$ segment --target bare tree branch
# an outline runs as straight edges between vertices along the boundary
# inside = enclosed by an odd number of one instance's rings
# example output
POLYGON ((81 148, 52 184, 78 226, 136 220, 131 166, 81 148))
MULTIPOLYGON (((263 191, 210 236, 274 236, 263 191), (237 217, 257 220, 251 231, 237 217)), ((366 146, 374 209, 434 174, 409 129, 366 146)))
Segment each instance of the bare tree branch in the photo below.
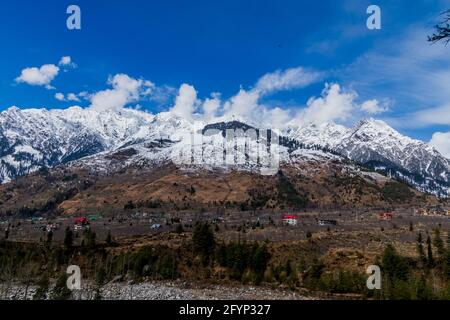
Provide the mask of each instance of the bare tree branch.
POLYGON ((444 42, 446 46, 450 41, 450 9, 440 13, 444 17, 441 23, 435 26, 435 33, 434 33, 430 36, 428 36, 428 41, 434 43, 441 41, 445 41, 444 42))

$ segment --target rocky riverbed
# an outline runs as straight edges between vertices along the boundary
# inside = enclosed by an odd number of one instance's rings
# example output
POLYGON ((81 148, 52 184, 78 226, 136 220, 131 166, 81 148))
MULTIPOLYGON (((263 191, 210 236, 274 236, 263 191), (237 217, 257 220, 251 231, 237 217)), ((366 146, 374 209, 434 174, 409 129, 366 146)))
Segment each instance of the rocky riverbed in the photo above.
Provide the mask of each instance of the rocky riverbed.
MULTIPOLYGON (((99 297, 105 300, 304 300, 308 298, 295 291, 241 285, 235 286, 212 284, 202 284, 179 281, 172 282, 148 282, 136 284, 126 283, 112 283, 105 285, 98 290, 94 286, 87 284, 81 290, 72 292, 73 299, 92 300, 99 297)), ((0 300, 23 300, 25 299, 32 300, 37 288, 33 286, 27 287, 23 285, 14 284, 12 285, 0 284, 0 300)))

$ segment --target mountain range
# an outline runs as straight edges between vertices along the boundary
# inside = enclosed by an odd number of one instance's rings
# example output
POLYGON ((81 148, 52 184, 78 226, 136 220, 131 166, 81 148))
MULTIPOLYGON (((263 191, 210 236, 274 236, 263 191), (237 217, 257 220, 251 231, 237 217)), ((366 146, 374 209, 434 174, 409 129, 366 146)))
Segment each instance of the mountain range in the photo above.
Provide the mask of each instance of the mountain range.
MULTIPOLYGON (((184 119, 165 111, 156 115, 133 109, 122 109, 118 111, 99 111, 77 107, 60 110, 34 109, 21 109, 13 107, 0 113, 0 182, 5 183, 44 168, 55 168, 59 166, 86 169, 102 174, 113 174, 127 168, 153 168, 174 163, 174 155, 193 159, 190 169, 223 170, 230 169, 211 158, 223 156, 223 133, 228 129, 245 131, 255 129, 260 139, 262 129, 255 124, 231 117, 208 122, 184 119), (191 153, 191 132, 199 134, 204 139, 199 149, 191 153), (206 129, 217 130, 216 134, 205 136, 206 129)), ((294 166, 299 163, 298 158, 333 159, 351 163, 355 170, 372 170, 390 178, 402 181, 419 191, 433 194, 439 197, 450 197, 450 161, 426 143, 404 136, 381 120, 367 119, 352 127, 331 123, 300 125, 289 123, 280 132, 280 166, 290 165, 294 166)), ((243 161, 231 169, 252 172, 260 167, 258 163, 251 163, 247 149, 233 155, 243 161)), ((257 149, 267 145, 259 140, 252 146, 257 149)))

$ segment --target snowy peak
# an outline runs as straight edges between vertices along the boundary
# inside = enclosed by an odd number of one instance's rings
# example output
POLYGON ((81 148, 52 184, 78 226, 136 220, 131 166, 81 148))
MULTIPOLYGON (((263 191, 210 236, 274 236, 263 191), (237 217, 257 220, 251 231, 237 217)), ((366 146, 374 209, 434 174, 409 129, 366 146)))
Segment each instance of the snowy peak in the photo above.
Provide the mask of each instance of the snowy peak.
POLYGON ((146 113, 129 109, 125 109, 119 112, 99 112, 94 110, 75 107, 62 110, 30 109, 22 110, 16 107, 12 107, 0 114, 0 181, 5 182, 43 167, 52 167, 62 163, 75 160, 104 151, 116 148, 121 145, 140 139, 145 139, 149 132, 149 125, 154 117, 146 113))
POLYGON ((448 187, 450 180, 450 161, 444 157, 436 150, 422 141, 412 139, 408 137, 404 136, 384 122, 380 120, 369 119, 360 122, 351 132, 343 137, 339 144, 335 147, 335 151, 355 161, 376 169, 382 169, 388 174, 407 181, 423 191, 434 192, 434 188, 438 192, 442 191, 448 194, 448 187))
POLYGON ((319 145, 325 147, 336 147, 341 141, 343 136, 347 135, 351 131, 347 128, 341 125, 333 123, 327 123, 317 124, 311 123, 304 126, 291 128, 286 131, 286 133, 289 137, 297 140, 305 144, 310 145, 319 145))

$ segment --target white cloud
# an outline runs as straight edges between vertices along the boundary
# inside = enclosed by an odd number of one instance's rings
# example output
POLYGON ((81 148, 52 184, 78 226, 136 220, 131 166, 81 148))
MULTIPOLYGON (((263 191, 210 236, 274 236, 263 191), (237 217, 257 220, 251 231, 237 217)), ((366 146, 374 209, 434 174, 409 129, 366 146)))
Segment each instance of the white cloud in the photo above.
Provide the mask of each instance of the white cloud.
POLYGON ((91 103, 90 107, 97 110, 102 111, 111 109, 116 110, 120 109, 131 103, 134 103, 139 101, 141 97, 147 95, 150 88, 154 86, 152 82, 139 79, 134 79, 125 74, 118 74, 109 78, 108 82, 113 88, 101 91, 100 91, 89 96, 91 103))
POLYGON ((66 96, 62 93, 56 93, 55 96, 56 99, 60 101, 71 101, 80 102, 80 100, 78 96, 76 94, 72 93, 67 94, 67 96, 66 96))
POLYGON ((438 107, 421 110, 413 113, 412 117, 414 121, 422 126, 433 125, 450 125, 450 104, 445 104, 438 107))
POLYGON ((354 101, 358 95, 354 92, 343 92, 338 84, 327 84, 322 93, 322 97, 316 98, 310 98, 307 103, 307 107, 301 110, 297 113, 296 120, 298 124, 307 123, 314 123, 318 124, 327 122, 342 121, 346 120, 351 117, 353 112, 358 108, 354 101))
POLYGON ((276 92, 302 88, 318 81, 323 77, 324 73, 306 69, 302 67, 297 67, 284 70, 278 70, 274 72, 266 74, 260 78, 252 89, 248 90, 241 88, 238 93, 223 104, 223 115, 227 117, 234 116, 251 122, 251 123, 280 128, 284 126, 292 117, 292 110, 286 110, 279 108, 270 108, 260 104, 261 98, 276 92))
MULTIPOLYGON (((52 90, 56 88, 51 85, 51 83, 58 75, 60 71, 60 68, 54 64, 46 64, 39 67, 32 67, 26 68, 21 71, 21 75, 14 80, 18 83, 25 83, 34 86, 44 86, 47 90, 52 90)), ((77 67, 72 61, 70 56, 66 56, 61 58, 58 65, 64 67, 77 67)))
POLYGON ((432 45, 426 42, 427 35, 430 34, 430 29, 415 25, 404 32, 401 36, 382 38, 376 42, 372 49, 361 56, 354 62, 339 72, 336 76, 347 85, 352 87, 362 95, 366 96, 395 98, 395 103, 399 108, 398 125, 404 127, 413 121, 413 126, 425 126, 443 122, 450 123, 448 113, 448 93, 450 89, 450 64, 448 47, 438 44, 432 45), (422 112, 416 112, 421 109, 425 110, 422 112))
POLYGON ((63 93, 56 93, 55 96, 56 99, 60 101, 65 101, 65 97, 63 93))
POLYGON ((27 68, 23 69, 20 76, 14 80, 18 83, 26 83, 30 85, 37 86, 44 86, 48 89, 53 89, 51 83, 58 74, 60 70, 58 67, 52 64, 46 64, 39 68, 35 67, 27 68))
POLYGON ((233 96, 232 98, 225 102, 224 107, 225 115, 233 115, 246 118, 251 118, 254 112, 258 107, 258 102, 260 98, 260 93, 254 90, 247 91, 241 88, 237 95, 233 96))
POLYGON ((78 95, 76 95, 80 98, 87 99, 89 99, 90 94, 86 91, 81 91, 83 92, 78 93, 78 95))
POLYGON ((450 132, 442 133, 444 132, 437 132, 433 134, 432 138, 429 143, 429 144, 437 149, 441 154, 450 159, 450 132))
MULTIPOLYGON (((357 95, 355 91, 345 91, 337 84, 326 84, 321 97, 308 99, 305 107, 283 108, 264 105, 261 100, 265 95, 282 90, 287 90, 304 86, 317 80, 314 72, 305 72, 303 68, 296 68, 267 74, 259 79, 256 85, 248 90, 241 87, 237 94, 223 101, 220 93, 214 93, 208 98, 200 101, 196 89, 191 85, 185 83, 180 86, 174 102, 169 110, 172 114, 189 120, 193 118, 209 122, 229 120, 231 118, 244 121, 255 126, 282 129, 290 125, 300 125, 308 123, 318 123, 349 120, 362 111, 373 114, 384 111, 387 107, 376 100, 369 100, 359 104, 355 102, 357 95)), ((97 110, 118 110, 133 103, 136 108, 141 108, 140 101, 145 98, 149 100, 158 99, 162 91, 164 95, 164 100, 171 95, 173 90, 155 86, 152 82, 141 79, 135 79, 125 74, 118 74, 108 78, 108 84, 112 87, 92 94, 83 91, 77 95, 72 93, 66 95, 59 93, 55 96, 58 100, 69 101, 78 101, 82 98, 91 101, 90 107, 97 110), (168 96, 166 92, 171 92, 168 96)))
POLYGON ((162 85, 164 86, 154 86, 152 89, 151 93, 148 97, 150 101, 156 102, 159 106, 166 106, 166 105, 171 103, 173 99, 177 96, 178 92, 177 88, 172 87, 167 85, 162 85))
POLYGON ((385 103, 381 103, 377 100, 376 99, 372 99, 372 100, 365 101, 361 106, 362 111, 372 115, 383 113, 389 110, 388 104, 386 101, 385 103))
POLYGON ((191 118, 195 110, 197 102, 197 92, 193 86, 186 84, 182 84, 179 90, 178 96, 176 98, 175 104, 170 110, 171 113, 178 116, 188 119, 191 118))
POLYGON ((376 100, 363 101, 361 105, 355 101, 358 96, 355 91, 345 91, 337 84, 326 84, 321 97, 309 99, 303 108, 290 108, 270 107, 261 103, 261 99, 266 94, 280 90, 288 90, 296 86, 300 86, 301 82, 288 71, 279 71, 262 77, 254 88, 247 90, 241 87, 237 94, 222 102, 220 94, 216 93, 202 101, 198 99, 197 92, 193 86, 184 84, 180 87, 174 106, 169 110, 173 114, 188 119, 194 118, 210 122, 234 119, 244 121, 252 125, 281 129, 285 128, 290 125, 303 125, 309 123, 339 122, 353 119, 363 112, 373 114, 379 113, 387 110, 387 102, 382 104, 376 100), (198 105, 202 107, 197 110, 198 105))
POLYGON ((264 126, 278 129, 285 128, 287 123, 292 119, 292 110, 287 109, 287 110, 279 108, 280 107, 276 107, 272 109, 264 108, 262 114, 264 119, 260 121, 265 124, 264 125, 264 126), (266 121, 263 120, 265 119, 266 121))
POLYGON ((210 98, 205 99, 205 100, 202 105, 202 107, 203 113, 206 119, 208 120, 212 119, 217 116, 218 113, 221 106, 221 102, 220 95, 219 93, 213 93, 210 98))
POLYGON ((72 60, 70 56, 63 56, 60 60, 58 65, 60 66, 71 67, 76 67, 76 64, 72 62, 72 60))
POLYGON ((145 88, 144 92, 142 94, 146 96, 146 95, 150 95, 154 93, 155 87, 156 87, 155 84, 150 81, 146 80, 143 85, 145 88))
POLYGON ((69 93, 67 96, 67 100, 69 101, 73 101, 80 102, 80 100, 77 96, 77 95, 73 93, 69 93))
POLYGON ((302 67, 293 68, 284 70, 278 70, 272 73, 269 73, 260 78, 256 85, 254 90, 258 92, 262 95, 269 94, 278 91, 282 91, 306 87, 307 86, 320 80, 324 75, 320 72, 308 70, 302 67))

